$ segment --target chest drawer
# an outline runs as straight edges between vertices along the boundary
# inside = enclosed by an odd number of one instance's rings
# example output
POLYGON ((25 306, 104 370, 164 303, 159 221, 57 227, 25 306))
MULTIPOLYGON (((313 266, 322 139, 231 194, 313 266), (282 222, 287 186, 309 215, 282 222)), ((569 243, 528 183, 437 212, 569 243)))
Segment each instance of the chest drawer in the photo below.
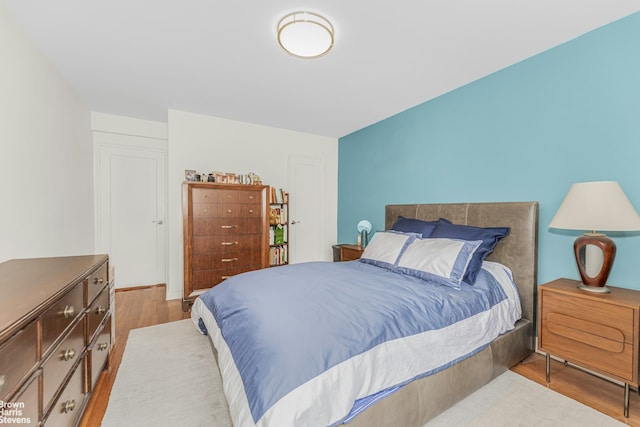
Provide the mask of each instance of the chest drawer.
POLYGON ((231 267, 220 269, 193 272, 193 277, 194 289, 203 289, 215 286, 231 276, 246 272, 260 269, 261 265, 252 265, 248 266, 231 267))
POLYGON ((192 199, 193 203, 217 203, 218 201, 217 191, 212 189, 200 188, 194 188, 192 191, 192 199))
POLYGON ((37 325, 35 321, 28 325, 12 337, 0 347, 0 400, 6 400, 8 394, 14 390, 19 383, 34 367, 37 362, 37 353, 36 349, 37 339, 37 325))
POLYGON ((193 236, 193 255, 201 254, 220 253, 227 255, 238 252, 251 251, 260 251, 262 235, 236 235, 234 236, 193 236))
POLYGON ((99 332, 99 334, 93 345, 89 350, 89 354, 91 370, 90 375, 90 383, 91 389, 93 389, 100 375, 104 368, 110 352, 111 334, 111 324, 110 319, 104 324, 104 327, 99 332))
POLYGON ((249 218, 225 218, 227 219, 214 218, 210 219, 201 218, 193 220, 193 236, 210 236, 215 235, 228 236, 244 234, 260 234, 263 226, 261 221, 259 219, 249 218))
POLYGON ((110 299, 109 288, 105 287, 99 295, 94 301, 90 307, 86 315, 87 316, 88 332, 87 334, 88 342, 91 342, 98 327, 109 311, 110 307, 110 299))
POLYGON ((87 298, 86 305, 91 304, 94 299, 98 294, 106 285, 108 282, 108 264, 104 263, 101 267, 96 270, 87 280, 87 298))
POLYGON ((83 363, 78 365, 69 381, 62 392, 51 407, 49 414, 44 424, 47 427, 66 427, 75 425, 82 412, 84 405, 85 394, 84 389, 84 378, 83 363))
POLYGON ((214 269, 253 265, 260 264, 261 260, 261 253, 255 250, 249 251, 241 251, 230 251, 227 253, 213 253, 205 255, 194 255, 193 260, 193 271, 209 270, 214 269))
POLYGON ((220 218, 262 218, 262 210, 261 206, 257 205, 249 204, 227 204, 223 205, 218 206, 217 216, 220 218))
MULTIPOLYGON (((16 409, 20 412, 14 416, 16 417, 7 417, 10 418, 24 418, 28 419, 26 424, 31 425, 37 425, 39 418, 39 407, 38 400, 39 396, 38 389, 38 385, 39 371, 33 377, 26 382, 18 393, 13 397, 11 401, 21 405, 16 409)), ((8 421, 3 424, 9 424, 8 421)))
POLYGON ((65 377, 76 363, 83 356, 84 342, 84 322, 80 321, 57 347, 43 366, 43 403, 46 408, 52 398, 65 377))
POLYGON ((42 316, 42 353, 44 357, 50 349, 51 346, 56 340, 84 309, 84 283, 78 283, 73 289, 58 301, 48 310, 42 316))

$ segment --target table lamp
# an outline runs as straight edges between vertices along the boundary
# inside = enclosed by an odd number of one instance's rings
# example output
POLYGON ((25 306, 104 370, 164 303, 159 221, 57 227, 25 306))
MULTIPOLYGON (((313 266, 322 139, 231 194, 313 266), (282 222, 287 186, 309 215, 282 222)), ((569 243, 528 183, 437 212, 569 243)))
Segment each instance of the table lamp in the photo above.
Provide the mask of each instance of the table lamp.
POLYGON ((604 234, 596 231, 640 231, 640 217, 617 182, 613 181, 576 183, 572 185, 551 222, 549 228, 590 231, 578 237, 574 243, 574 252, 582 283, 577 286, 582 289, 594 292, 609 292, 606 283, 616 255, 616 246, 614 241, 604 234))

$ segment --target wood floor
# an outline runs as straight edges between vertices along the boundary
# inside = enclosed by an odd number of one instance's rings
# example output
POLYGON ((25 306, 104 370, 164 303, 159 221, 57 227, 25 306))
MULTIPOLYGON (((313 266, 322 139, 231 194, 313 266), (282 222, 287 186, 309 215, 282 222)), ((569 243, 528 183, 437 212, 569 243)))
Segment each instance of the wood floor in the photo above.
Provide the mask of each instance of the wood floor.
MULTIPOLYGON (((122 358, 128 333, 132 329, 189 318, 188 313, 183 313, 180 300, 165 301, 165 287, 160 285, 151 287, 117 291, 115 304, 116 326, 116 343, 113 350, 109 368, 100 377, 80 425, 84 427, 99 426, 106 410, 110 393, 122 358)), ((553 360, 551 368, 551 380, 549 388, 592 407, 601 412, 629 425, 640 427, 640 396, 636 393, 631 393, 629 419, 623 417, 623 387, 612 383, 557 361, 553 360)), ((545 359, 543 355, 534 354, 511 370, 545 386, 545 359)))

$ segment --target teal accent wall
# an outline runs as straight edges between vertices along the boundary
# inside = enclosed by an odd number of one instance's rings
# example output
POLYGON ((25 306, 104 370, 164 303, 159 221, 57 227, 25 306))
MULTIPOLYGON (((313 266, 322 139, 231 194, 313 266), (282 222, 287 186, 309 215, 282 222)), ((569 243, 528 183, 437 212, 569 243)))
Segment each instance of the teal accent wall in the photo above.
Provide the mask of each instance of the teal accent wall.
MULTIPOLYGON (((636 13, 429 101, 339 139, 338 239, 340 243, 354 243, 357 237, 356 224, 360 219, 370 219, 375 230, 384 230, 384 208, 385 204, 517 201, 540 201, 539 260, 539 284, 560 277, 579 278, 573 255, 573 242, 580 232, 549 230, 547 226, 573 182, 611 180, 618 181, 636 209, 640 208, 640 13, 636 13)), ((609 281, 611 285, 640 289, 640 278, 634 269, 640 260, 640 233, 610 233, 618 245, 618 254, 609 281)))

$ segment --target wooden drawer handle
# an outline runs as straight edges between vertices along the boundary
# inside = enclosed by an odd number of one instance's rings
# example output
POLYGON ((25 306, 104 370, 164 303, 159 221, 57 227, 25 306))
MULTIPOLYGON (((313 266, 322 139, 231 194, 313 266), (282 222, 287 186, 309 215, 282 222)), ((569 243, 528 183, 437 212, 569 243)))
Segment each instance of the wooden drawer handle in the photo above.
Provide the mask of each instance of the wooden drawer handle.
POLYGON ((238 257, 234 258, 221 259, 221 262, 225 263, 238 261, 238 257))
POLYGON ((75 314, 75 310, 74 306, 65 306, 62 313, 63 314, 65 318, 73 317, 75 314))
POLYGON ((254 211, 255 210, 251 209, 250 208, 249 213, 254 213, 254 211))
POLYGON ((66 350, 61 353, 61 359, 65 361, 67 361, 71 360, 75 357, 76 353, 74 349, 71 348, 66 350))
POLYGON ((221 245, 224 246, 229 246, 236 245, 239 243, 236 241, 234 242, 221 242, 221 245))
POLYGON ((101 315, 105 313, 106 312, 106 308, 104 306, 100 306, 96 308, 96 314, 101 315))
POLYGON ((224 229, 231 229, 236 228, 239 226, 237 225, 222 225, 221 228, 224 229))
POLYGON ((101 277, 99 278, 96 277, 94 280, 94 284, 100 284, 104 283, 104 278, 101 277))
POLYGON ((64 413, 68 413, 74 410, 76 406, 76 404, 75 400, 67 400, 63 405, 62 412, 64 413))
POLYGON ((107 349, 108 347, 108 343, 99 343, 97 346, 97 350, 99 351, 103 351, 107 349))

